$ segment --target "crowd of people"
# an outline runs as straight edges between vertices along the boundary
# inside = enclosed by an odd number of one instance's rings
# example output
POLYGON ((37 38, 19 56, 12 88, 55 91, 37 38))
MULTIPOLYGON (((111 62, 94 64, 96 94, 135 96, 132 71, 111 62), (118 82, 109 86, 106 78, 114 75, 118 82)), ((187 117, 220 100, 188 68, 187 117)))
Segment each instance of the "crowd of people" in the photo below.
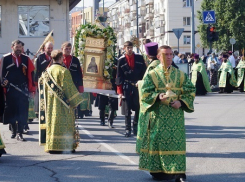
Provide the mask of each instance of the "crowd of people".
POLYGON ((199 54, 193 54, 186 56, 177 52, 179 51, 174 51, 174 55, 173 62, 178 63, 176 64, 184 63, 188 64, 190 72, 190 77, 193 83, 196 87, 196 95, 204 95, 208 92, 211 92, 212 89, 219 89, 219 93, 232 93, 234 89, 239 89, 240 92, 244 92, 244 65, 243 67, 244 59, 244 55, 238 56, 237 52, 234 57, 233 52, 229 51, 220 53, 218 57, 215 53, 209 53, 205 56, 199 57, 199 54))
MULTIPOLYGON (((145 56, 133 52, 133 42, 128 41, 124 42, 124 54, 116 59, 117 65, 113 70, 111 81, 113 89, 120 99, 109 97, 97 93, 85 93, 83 83, 83 70, 78 59, 71 54, 72 43, 64 42, 61 46, 61 50, 53 50, 53 44, 49 42, 45 43, 42 53, 33 62, 24 52, 24 43, 16 39, 12 44, 12 52, 3 56, 1 63, 0 113, 3 124, 8 124, 11 131, 11 138, 20 141, 26 141, 22 134, 28 127, 28 116, 31 100, 35 103, 34 109, 39 122, 39 144, 45 146, 45 151, 53 154, 55 153, 74 152, 79 143, 79 134, 75 127, 75 118, 82 118, 89 111, 94 100, 96 105, 100 111, 100 125, 104 126, 106 114, 108 118, 108 128, 113 128, 113 122, 119 104, 125 119, 125 137, 137 136, 136 150, 139 155, 139 168, 150 172, 154 180, 165 180, 174 179, 178 182, 186 182, 186 150, 184 112, 194 112, 193 104, 195 95, 204 95, 217 85, 220 87, 220 93, 226 92, 230 94, 235 87, 239 87, 243 92, 244 88, 244 75, 245 63, 243 57, 238 63, 230 52, 221 54, 219 58, 214 55, 200 58, 198 54, 191 54, 188 60, 184 54, 178 56, 178 52, 166 45, 158 46, 158 43, 148 40, 144 42, 146 53, 145 56), (186 63, 190 66, 191 74, 189 75, 179 70, 176 64, 186 63), (35 97, 30 97, 30 93, 35 93, 35 97), (134 110, 133 123, 131 117, 134 110)), ((0 156, 5 153, 3 141, 0 135, 0 156)))

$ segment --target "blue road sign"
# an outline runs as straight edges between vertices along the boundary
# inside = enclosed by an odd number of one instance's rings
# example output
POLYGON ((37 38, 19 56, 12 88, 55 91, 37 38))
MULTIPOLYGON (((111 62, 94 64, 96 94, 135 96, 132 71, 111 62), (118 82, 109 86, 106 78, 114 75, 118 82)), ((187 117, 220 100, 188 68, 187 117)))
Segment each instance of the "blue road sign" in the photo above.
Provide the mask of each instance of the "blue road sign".
POLYGON ((172 29, 172 30, 176 36, 178 40, 179 38, 180 40, 180 38, 184 30, 184 28, 180 28, 176 29, 172 29))
POLYGON ((207 11, 203 11, 203 23, 206 24, 212 24, 216 23, 215 11, 214 10, 211 10, 207 11))

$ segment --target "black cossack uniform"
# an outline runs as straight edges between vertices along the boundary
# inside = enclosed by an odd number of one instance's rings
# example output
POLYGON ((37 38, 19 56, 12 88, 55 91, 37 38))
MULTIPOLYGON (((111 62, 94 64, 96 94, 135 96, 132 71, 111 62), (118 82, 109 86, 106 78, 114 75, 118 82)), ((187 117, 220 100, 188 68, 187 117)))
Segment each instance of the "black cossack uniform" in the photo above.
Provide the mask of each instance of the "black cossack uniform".
POLYGON ((117 72, 116 85, 122 85, 123 89, 123 94, 125 98, 125 99, 122 100, 122 114, 125 115, 125 120, 126 130, 132 131, 131 130, 131 110, 135 111, 134 124, 134 130, 138 130, 137 129, 139 110, 139 96, 138 89, 135 85, 138 81, 142 79, 146 70, 146 67, 144 59, 142 55, 136 54, 135 53, 134 62, 134 68, 132 71, 128 64, 125 56, 122 56, 118 61, 117 68, 117 72))
MULTIPOLYGON (((6 87, 6 100, 4 113, 3 118, 3 124, 11 124, 12 126, 12 132, 16 134, 17 129, 16 126, 16 121, 18 121, 18 133, 22 134, 24 125, 27 125, 29 104, 28 97, 23 94, 15 89, 15 88, 11 86, 7 86, 9 87, 6 87)), ((4 56, 3 55, 2 66, 1 64, 2 72, 2 78, 5 76, 9 83, 11 83, 20 89, 27 94, 28 94, 28 79, 27 75, 28 65, 28 57, 22 54, 21 57, 21 65, 17 66, 12 58, 12 54, 8 54, 4 56)))

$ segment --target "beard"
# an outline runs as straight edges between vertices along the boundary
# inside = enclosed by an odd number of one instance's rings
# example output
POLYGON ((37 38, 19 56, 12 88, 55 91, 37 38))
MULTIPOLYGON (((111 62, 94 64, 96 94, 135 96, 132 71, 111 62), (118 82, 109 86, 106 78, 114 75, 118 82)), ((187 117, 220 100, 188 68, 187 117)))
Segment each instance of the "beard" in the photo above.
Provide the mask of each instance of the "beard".
POLYGON ((14 51, 15 55, 20 55, 22 51, 20 50, 16 50, 14 51))

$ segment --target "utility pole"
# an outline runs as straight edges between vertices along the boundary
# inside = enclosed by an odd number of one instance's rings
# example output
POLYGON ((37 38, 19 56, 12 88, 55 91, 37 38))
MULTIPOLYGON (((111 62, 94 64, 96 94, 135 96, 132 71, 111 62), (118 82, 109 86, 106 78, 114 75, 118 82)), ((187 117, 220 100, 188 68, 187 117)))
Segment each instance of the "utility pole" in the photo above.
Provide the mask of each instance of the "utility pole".
POLYGON ((86 0, 83 0, 83 26, 85 23, 85 19, 84 6, 84 1, 86 0))
MULTIPOLYGON (((137 36, 136 34, 138 40, 139 38, 139 28, 138 15, 138 0, 136 0, 136 18, 137 32, 136 30, 137 36)), ((137 53, 139 53, 139 49, 137 46, 137 53)))
POLYGON ((104 0, 103 1, 103 17, 104 15, 104 0))
POLYGON ((195 53, 195 14, 194 10, 195 12, 194 4, 194 0, 191 0, 192 4, 191 5, 192 10, 191 11, 192 22, 191 25, 191 53, 195 53))

